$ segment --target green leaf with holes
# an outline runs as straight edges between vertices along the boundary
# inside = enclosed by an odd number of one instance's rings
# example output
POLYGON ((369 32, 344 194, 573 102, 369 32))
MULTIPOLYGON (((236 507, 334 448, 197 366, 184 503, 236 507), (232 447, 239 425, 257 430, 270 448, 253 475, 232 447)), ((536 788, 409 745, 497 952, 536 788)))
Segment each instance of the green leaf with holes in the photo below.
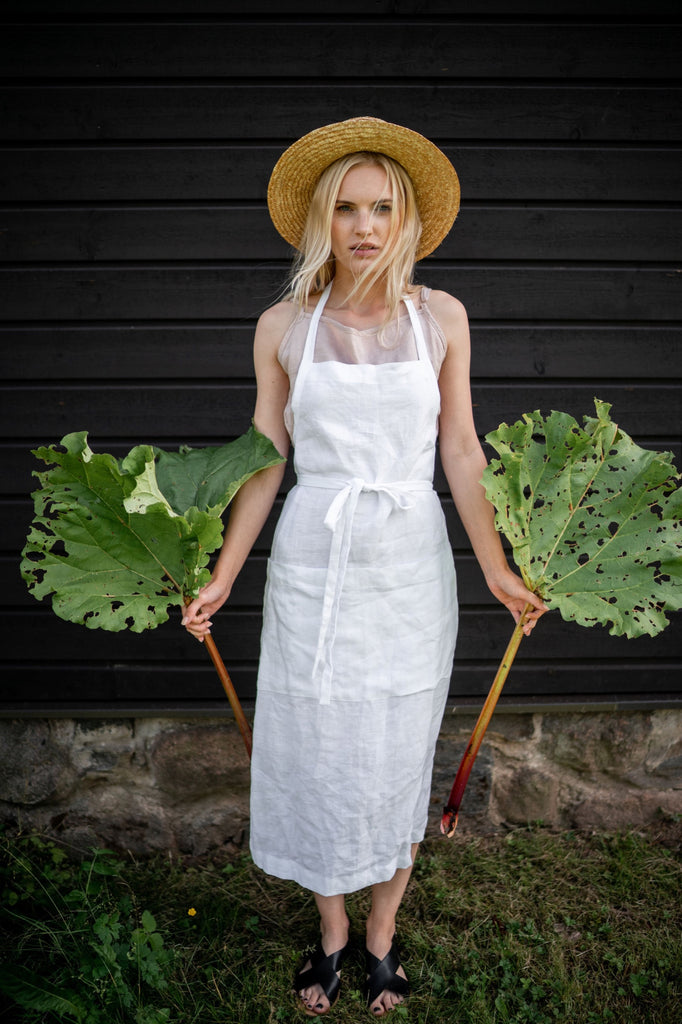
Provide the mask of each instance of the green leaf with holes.
POLYGON ((86 432, 71 433, 61 440, 61 449, 54 446, 37 448, 32 454, 52 468, 36 474, 41 486, 34 494, 34 517, 22 555, 21 572, 30 592, 38 599, 51 596, 53 609, 59 617, 97 629, 143 631, 167 620, 169 606, 182 605, 184 596, 192 596, 208 578, 208 557, 222 544, 222 513, 239 487, 257 471, 284 461, 270 441, 252 427, 247 434, 225 446, 168 453, 144 444, 135 448, 121 461, 109 454, 95 454, 88 445, 86 432))
POLYGON ((514 558, 528 588, 540 595, 550 608, 557 608, 564 618, 588 626, 598 623, 609 626, 611 635, 656 635, 669 623, 665 613, 682 607, 682 492, 671 454, 642 449, 610 419, 610 405, 595 399, 596 417, 585 417, 582 428, 570 415, 555 411, 545 418, 537 411, 510 426, 503 424, 486 438, 500 456, 487 467, 482 480, 488 497, 496 508, 496 526, 510 541, 514 558))

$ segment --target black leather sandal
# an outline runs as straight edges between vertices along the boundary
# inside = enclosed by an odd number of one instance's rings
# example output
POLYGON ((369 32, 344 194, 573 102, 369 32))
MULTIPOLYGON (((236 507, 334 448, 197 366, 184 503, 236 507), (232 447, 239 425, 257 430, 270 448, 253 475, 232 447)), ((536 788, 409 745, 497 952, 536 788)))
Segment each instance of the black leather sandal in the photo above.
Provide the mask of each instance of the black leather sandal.
MULTIPOLYGON (((341 968, 349 949, 350 943, 341 949, 329 955, 325 953, 319 941, 311 956, 306 958, 306 963, 309 959, 311 965, 308 969, 299 971, 296 975, 294 981, 295 992, 298 997, 301 990, 318 984, 323 990, 329 1003, 330 1010, 339 998, 340 980, 337 973, 341 968)), ((301 1007, 306 1015, 311 1017, 324 1015, 327 1011, 315 1012, 301 1003, 301 1007)))
POLYGON ((406 979, 396 973, 400 965, 400 956, 397 944, 394 939, 391 948, 382 961, 366 950, 366 967, 368 976, 366 981, 367 1001, 368 1008, 384 990, 406 997, 410 992, 410 986, 406 979))

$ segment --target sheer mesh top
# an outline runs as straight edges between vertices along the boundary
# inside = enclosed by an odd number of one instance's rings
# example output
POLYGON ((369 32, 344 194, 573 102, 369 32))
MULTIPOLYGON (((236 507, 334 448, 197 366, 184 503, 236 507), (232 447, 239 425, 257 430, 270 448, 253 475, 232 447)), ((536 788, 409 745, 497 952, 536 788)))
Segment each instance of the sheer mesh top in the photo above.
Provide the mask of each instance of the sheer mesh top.
MULTIPOLYGON (((320 320, 315 347, 314 362, 334 361, 352 364, 376 364, 417 360, 416 345, 409 314, 405 311, 399 318, 380 331, 379 326, 360 330, 346 325, 323 313, 320 320)), ((277 358, 288 376, 290 384, 289 396, 284 413, 285 424, 289 434, 293 439, 293 418, 291 408, 291 398, 307 335, 311 313, 303 311, 296 318, 287 331, 280 345, 277 358)), ((437 378, 446 353, 446 339, 428 304, 430 289, 422 288, 420 294, 413 299, 424 334, 427 350, 437 378)))

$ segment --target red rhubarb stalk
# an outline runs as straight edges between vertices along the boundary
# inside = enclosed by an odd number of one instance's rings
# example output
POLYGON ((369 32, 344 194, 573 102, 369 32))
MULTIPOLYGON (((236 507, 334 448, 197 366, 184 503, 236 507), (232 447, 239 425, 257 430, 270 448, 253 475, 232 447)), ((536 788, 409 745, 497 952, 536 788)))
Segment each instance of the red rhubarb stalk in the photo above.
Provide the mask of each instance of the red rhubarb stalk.
MULTIPOLYGON (((248 757, 251 760, 252 744, 252 732, 243 710, 228 672, 211 634, 207 633, 204 639, 204 645, 210 656, 221 682, 233 712, 245 746, 248 757)), ((189 604, 191 599, 185 598, 185 604, 189 604)))
POLYGON ((252 744, 252 732, 244 713, 229 675, 214 641, 209 632, 204 639, 205 646, 212 660, 229 701, 242 737, 249 759, 251 758, 252 744))
POLYGON ((441 832, 449 838, 454 834, 457 825, 459 810, 467 783, 480 746, 523 636, 523 627, 526 616, 533 606, 529 603, 525 607, 511 638, 467 746, 458 769, 448 802, 444 809, 441 821, 441 832))

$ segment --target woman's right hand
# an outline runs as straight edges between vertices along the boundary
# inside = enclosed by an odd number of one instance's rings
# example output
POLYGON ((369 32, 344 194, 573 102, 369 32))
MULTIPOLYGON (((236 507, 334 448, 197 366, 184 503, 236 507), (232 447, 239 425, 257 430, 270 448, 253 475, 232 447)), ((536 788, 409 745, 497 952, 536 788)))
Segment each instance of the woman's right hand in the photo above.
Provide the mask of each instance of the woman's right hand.
POLYGON ((182 624, 188 632, 202 643, 212 627, 211 617, 225 602, 229 596, 231 588, 225 584, 218 581, 212 581, 200 589, 198 595, 190 604, 185 607, 182 620, 182 624))

